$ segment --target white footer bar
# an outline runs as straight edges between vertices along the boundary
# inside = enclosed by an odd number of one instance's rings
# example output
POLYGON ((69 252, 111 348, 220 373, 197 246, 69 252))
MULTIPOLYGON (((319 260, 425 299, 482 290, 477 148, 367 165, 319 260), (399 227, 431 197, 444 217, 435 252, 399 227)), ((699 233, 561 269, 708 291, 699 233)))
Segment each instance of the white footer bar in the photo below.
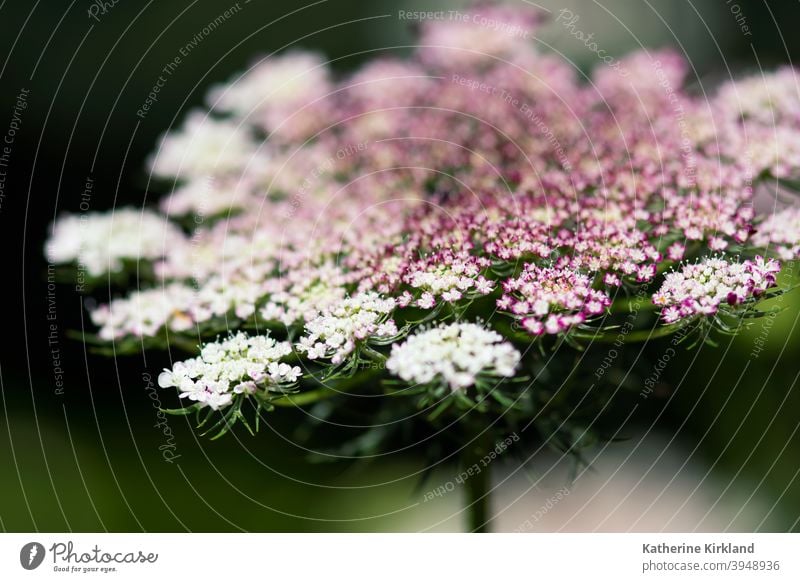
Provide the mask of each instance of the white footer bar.
POLYGON ((490 535, 436 534, 97 534, 0 534, 0 580, 146 580, 180 576, 179 581, 276 580, 371 582, 527 580, 633 580, 800 581, 800 536, 796 534, 501 534, 490 535))

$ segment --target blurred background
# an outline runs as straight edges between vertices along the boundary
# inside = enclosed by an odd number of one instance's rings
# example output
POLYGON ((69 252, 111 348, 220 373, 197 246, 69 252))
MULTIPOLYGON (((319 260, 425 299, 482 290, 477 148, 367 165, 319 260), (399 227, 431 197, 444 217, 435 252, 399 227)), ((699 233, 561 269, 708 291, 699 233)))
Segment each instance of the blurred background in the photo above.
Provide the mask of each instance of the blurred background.
MULTIPOLYGON (((440 468, 421 486, 421 460, 412 453, 387 455, 359 464, 314 462, 286 437, 303 417, 298 411, 280 415, 255 439, 240 431, 216 442, 201 438, 186 417, 159 418, 154 404, 176 405, 174 396, 149 385, 169 360, 165 353, 106 359, 91 354, 68 334, 85 326, 81 296, 68 284, 49 288, 42 244, 55 214, 78 210, 88 177, 92 179, 91 210, 152 203, 154 194, 143 191, 145 159, 162 133, 201 103, 208 86, 228 79, 260 55, 292 47, 318 50, 329 57, 335 70, 345 72, 377 54, 410 52, 414 23, 398 18, 398 10, 447 10, 465 5, 454 1, 325 0, 284 4, 273 0, 239 0, 237 13, 197 43, 195 35, 236 2, 232 0, 149 2, 9 0, 0 3, 0 130, 9 125, 18 93, 27 89, 29 97, 10 151, 0 205, 4 285, 3 339, 0 351, 0 531, 44 531, 458 531, 463 528, 459 488, 427 502, 425 493, 454 479, 455 470, 440 468), (144 120, 136 115, 164 66, 192 45, 144 120)), ((800 458, 798 374, 800 292, 783 300, 784 311, 776 320, 762 321, 734 341, 681 354, 667 368, 658 389, 616 435, 628 439, 589 451, 592 468, 574 475, 568 463, 552 453, 521 449, 494 464, 494 529, 508 531, 755 531, 800 531, 800 458), (750 354, 764 341, 764 350, 754 359, 750 354)), ((724 79, 799 59, 800 39, 792 30, 800 18, 798 1, 664 2, 564 0, 538 3, 553 12, 569 8, 609 54, 619 56, 636 48, 672 46, 686 55, 693 67, 690 84, 707 92, 724 79)), ((543 51, 558 51, 585 72, 597 64, 596 55, 552 22, 536 34, 543 51)))

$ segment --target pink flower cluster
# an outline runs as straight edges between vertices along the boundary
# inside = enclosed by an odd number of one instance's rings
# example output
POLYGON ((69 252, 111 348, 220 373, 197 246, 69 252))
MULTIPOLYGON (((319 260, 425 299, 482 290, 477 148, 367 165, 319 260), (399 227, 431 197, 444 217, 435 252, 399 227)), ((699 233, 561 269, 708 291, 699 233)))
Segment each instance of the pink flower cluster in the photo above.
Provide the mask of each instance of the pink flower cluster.
POLYGON ((763 222, 759 224, 752 238, 752 244, 764 251, 773 251, 782 259, 788 261, 800 256, 800 208, 794 207, 789 207, 766 218, 763 222))
POLYGON ((776 285, 776 277, 780 269, 779 263, 773 259, 766 260, 758 255, 753 261, 747 260, 740 262, 730 261, 720 257, 707 258, 699 262, 686 264, 679 270, 667 274, 661 287, 653 296, 653 302, 662 308, 661 316, 665 323, 673 323, 679 320, 699 315, 707 316, 716 314, 721 304, 737 306, 751 298, 758 297, 768 289, 776 285))
POLYGON ((522 326, 533 335, 561 333, 574 325, 582 323, 588 318, 599 315, 611 304, 611 300, 605 292, 592 289, 592 282, 589 277, 568 268, 540 267, 528 263, 519 277, 506 280, 503 284, 504 295, 498 300, 498 307, 520 319, 522 326))

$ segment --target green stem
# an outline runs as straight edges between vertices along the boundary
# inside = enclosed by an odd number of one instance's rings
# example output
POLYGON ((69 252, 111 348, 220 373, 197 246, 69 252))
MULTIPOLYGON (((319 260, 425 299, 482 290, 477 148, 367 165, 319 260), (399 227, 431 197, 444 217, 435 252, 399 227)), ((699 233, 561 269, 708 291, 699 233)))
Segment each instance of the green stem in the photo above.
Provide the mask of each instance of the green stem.
POLYGON ((467 511, 468 520, 467 524, 469 532, 478 533, 485 533, 489 532, 490 516, 491 470, 489 465, 484 466, 482 462, 491 445, 491 434, 490 430, 484 430, 464 451, 462 458, 463 472, 472 469, 473 475, 468 477, 465 482, 465 503, 467 511))
POLYGON ((381 370, 368 370, 346 379, 337 381, 335 385, 324 385, 319 388, 295 394, 287 394, 270 401, 269 403, 276 406, 285 407, 295 407, 314 403, 322 400, 340 395, 344 393, 351 392, 360 387, 375 380, 376 377, 381 375, 381 370))
POLYGON ((363 347, 362 354, 367 357, 371 360, 377 363, 382 363, 386 362, 387 358, 385 355, 379 352, 368 346, 363 347))
POLYGON ((310 404, 328 398, 335 396, 342 393, 330 388, 322 388, 296 394, 288 394, 270 401, 269 403, 276 406, 287 407, 295 407, 310 404))
POLYGON ((662 325, 657 327, 632 331, 625 335, 621 336, 618 331, 613 331, 606 333, 600 333, 594 334, 586 332, 573 332, 573 337, 581 339, 590 340, 594 342, 613 343, 621 338, 625 344, 649 341, 673 335, 687 324, 684 323, 669 325, 662 325))
POLYGON ((637 307, 637 311, 642 312, 652 311, 659 308, 650 300, 649 295, 647 297, 635 296, 631 296, 615 299, 610 308, 610 312, 616 314, 621 313, 626 314, 631 312, 634 305, 637 307))
POLYGON ((634 331, 627 335, 625 339, 625 343, 630 343, 648 341, 673 335, 682 327, 682 325, 677 327, 669 326, 662 326, 658 328, 634 331))

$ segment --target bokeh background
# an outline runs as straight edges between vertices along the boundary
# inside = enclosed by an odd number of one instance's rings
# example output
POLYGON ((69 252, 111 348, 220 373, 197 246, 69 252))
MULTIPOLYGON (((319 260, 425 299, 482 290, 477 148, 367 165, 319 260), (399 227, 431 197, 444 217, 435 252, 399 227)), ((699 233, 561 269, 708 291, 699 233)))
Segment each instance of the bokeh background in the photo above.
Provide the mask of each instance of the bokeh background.
MULTIPOLYGON (((66 284, 49 293, 42 245, 55 214, 78 210, 87 177, 94 179, 91 210, 150 203, 156 194, 144 191, 144 162, 160 134, 201 103, 207 88, 246 67, 257 56, 292 47, 318 50, 329 57, 335 70, 345 72, 377 54, 410 52, 414 24, 398 18, 398 10, 444 10, 463 6, 464 2, 387 0, 239 0, 240 11, 190 50, 143 121, 136 115, 163 66, 234 1, 107 2, 104 11, 93 1, 7 0, 0 2, 0 130, 6 131, 18 92, 31 91, 13 146, 0 211, 4 291, 0 361, 0 531, 374 531, 461 530, 460 491, 425 502, 424 492, 454 478, 454 471, 443 466, 420 485, 421 460, 414 451, 354 464, 309 462, 307 454, 288 440, 302 415, 290 413, 273 416, 273 424, 255 438, 239 432, 217 441, 201 439, 188 418, 169 417, 177 458, 172 464, 163 460, 165 437, 146 384, 168 361, 166 355, 151 354, 112 359, 99 358, 68 335, 84 327, 82 297, 66 284), (54 356, 62 369, 63 395, 57 392, 54 356), (54 304, 57 318, 47 320, 54 304)), ((764 321, 733 341, 681 354, 668 366, 657 390, 617 434, 627 439, 588 452, 593 468, 574 474, 568 462, 548 452, 529 457, 523 443, 515 454, 494 463, 496 529, 512 531, 599 530, 800 531, 800 396, 796 385, 800 368, 799 291, 783 300, 784 311, 765 332, 766 346, 757 359, 750 357, 764 321), (565 485, 570 493, 552 502, 565 485)), ((571 9, 607 52, 617 57, 637 48, 673 46, 692 62, 692 83, 698 91, 711 91, 721 80, 800 59, 799 1, 731 0, 540 1, 550 11, 571 9), (753 34, 742 34, 742 18, 753 34)), ((598 63, 595 55, 557 25, 549 24, 536 35, 545 50, 560 51, 584 72, 598 63)), ((165 407, 175 405, 173 394, 159 393, 165 407)))

